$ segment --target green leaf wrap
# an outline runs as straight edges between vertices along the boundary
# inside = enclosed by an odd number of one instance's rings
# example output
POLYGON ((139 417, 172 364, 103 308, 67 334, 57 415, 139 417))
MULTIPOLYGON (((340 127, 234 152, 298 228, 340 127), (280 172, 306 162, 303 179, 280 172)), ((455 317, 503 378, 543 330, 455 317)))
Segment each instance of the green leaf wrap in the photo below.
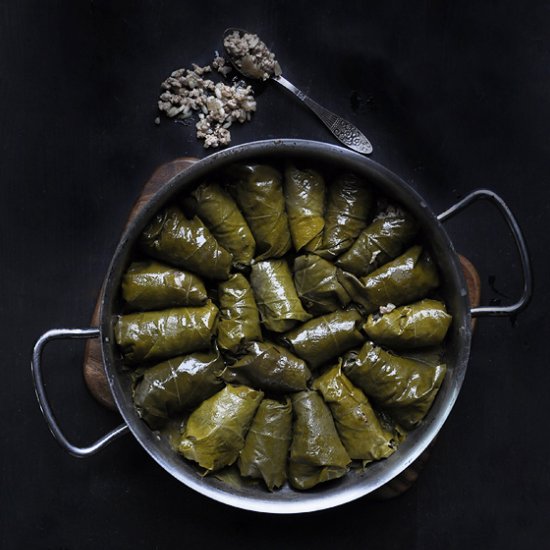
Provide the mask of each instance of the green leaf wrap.
POLYGON ((432 404, 444 378, 446 371, 446 367, 443 363, 432 366, 400 356, 384 350, 367 341, 359 351, 348 354, 344 361, 344 373, 358 386, 379 406, 383 408, 402 426, 407 429, 414 428, 425 416, 432 404))
POLYGON ((309 489, 320 483, 341 477, 346 474, 351 460, 340 440, 330 411, 319 394, 314 391, 304 391, 292 395, 292 403, 294 415, 293 432, 288 470, 289 483, 296 489, 309 489))
POLYGON ((181 306, 199 306, 204 304, 207 299, 206 289, 201 279, 192 273, 176 269, 170 266, 154 261, 132 262, 124 275, 122 281, 122 295, 129 308, 133 310, 150 310, 181 306))
POLYGON ((178 450, 186 458, 194 461, 207 470, 214 471, 234 463, 237 459, 245 443, 245 437, 258 407, 263 397, 263 393, 244 386, 226 386, 223 390, 206 400, 189 416, 178 450))
POLYGON ((350 301, 349 295, 337 278, 337 268, 330 262, 314 254, 309 254, 296 257, 293 265, 295 287, 299 296, 308 312, 316 316, 331 312, 347 305, 350 301))
POLYGON ((222 376, 226 382, 244 384, 255 388, 278 393, 293 392, 305 390, 311 374, 305 362, 291 353, 283 347, 269 342, 261 343, 255 342, 247 345, 247 354, 232 365, 228 365, 222 376))
POLYGON ((295 250, 299 251, 303 249, 307 251, 313 251, 321 247, 324 225, 325 182, 321 174, 311 169, 300 170, 290 164, 285 171, 285 179, 284 188, 286 203, 286 207, 291 235, 295 250))
POLYGON ((140 244, 143 250, 151 256, 210 279, 223 280, 228 278, 232 260, 232 255, 220 245, 198 216, 188 220, 176 206, 169 206, 156 215, 143 232, 140 239, 140 244))
POLYGON ((278 260, 267 260, 253 264, 250 276, 250 280, 262 322, 268 330, 279 332, 283 332, 290 329, 298 321, 304 321, 312 317, 304 309, 295 288, 291 272, 285 259, 278 260))
POLYGON ((245 277, 241 274, 234 274, 226 281, 219 284, 218 291, 220 314, 218 326, 217 341, 221 349, 235 353, 249 342, 262 339, 262 335, 258 310, 251 286, 245 277))
POLYGON ((218 309, 210 300, 203 307, 191 307, 175 308, 159 311, 151 311, 118 316, 115 327, 115 339, 122 352, 125 363, 130 365, 164 359, 190 352, 197 351, 209 348, 215 331, 218 309))
POLYGON ((260 404, 247 435, 244 447, 241 452, 238 463, 241 476, 263 479, 267 487, 271 491, 282 486, 287 478, 286 470, 289 446, 292 438, 292 408, 291 401, 288 397, 284 402, 264 398, 260 404))
POLYGON ((320 392, 331 411, 340 438, 349 455, 353 459, 360 459, 365 463, 384 458, 392 454, 397 448, 391 434, 383 430, 378 419, 367 398, 361 390, 353 385, 349 379, 343 374, 339 364, 324 373, 315 380, 312 387, 320 392))
POLYGON ((250 265, 255 253, 255 240, 245 219, 234 200, 221 186, 215 183, 202 183, 191 194, 194 210, 207 226, 220 244, 233 255, 233 263, 237 268, 250 265))
POLYGON ((321 248, 315 252, 331 261, 350 248, 366 225, 373 201, 372 195, 365 183, 353 174, 343 174, 335 180, 329 188, 328 198, 325 216, 325 224, 321 248))
POLYGON ((390 207, 378 217, 366 228, 360 234, 349 250, 340 256, 336 262, 340 268, 359 277, 365 276, 400 255, 405 247, 415 236, 418 230, 418 225, 412 216, 398 208, 390 207))
POLYGON ((438 345, 442 343, 446 335, 452 320, 452 316, 448 314, 444 303, 436 300, 426 299, 417 302, 399 307, 388 313, 381 315, 369 315, 367 321, 364 326, 364 330, 371 339, 378 344, 397 349, 408 349, 438 345))
POLYGON ((287 333, 282 338, 283 342, 299 357, 305 360, 312 370, 327 362, 332 360, 344 352, 363 343, 365 337, 360 329, 363 319, 360 313, 354 309, 347 311, 338 311, 312 319, 287 333))
POLYGON ((143 377, 134 390, 134 402, 142 418, 154 429, 163 425, 170 416, 195 407, 221 389, 224 384, 220 377, 225 366, 221 355, 216 352, 196 352, 188 355, 175 357, 149 368, 144 372, 143 377))
POLYGON ((411 248, 399 257, 376 270, 361 280, 348 272, 338 271, 338 278, 351 297, 352 301, 362 305, 369 312, 373 312, 380 307, 389 304, 398 305, 407 304, 424 297, 439 285, 439 279, 437 267, 429 255, 418 245, 411 248))
POLYGON ((235 199, 246 219, 256 242, 256 248, 257 260, 282 257, 291 247, 291 241, 280 172, 271 166, 263 165, 239 165, 231 167, 228 173, 229 177, 233 180, 228 189, 235 199))

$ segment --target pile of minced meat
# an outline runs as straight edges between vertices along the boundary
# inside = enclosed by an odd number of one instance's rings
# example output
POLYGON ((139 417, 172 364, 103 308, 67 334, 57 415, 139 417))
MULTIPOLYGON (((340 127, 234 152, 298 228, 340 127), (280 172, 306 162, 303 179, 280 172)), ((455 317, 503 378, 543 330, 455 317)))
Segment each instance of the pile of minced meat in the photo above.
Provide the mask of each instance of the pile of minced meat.
MULTIPOLYGON (((186 119, 198 112, 198 120, 196 124, 197 138, 204 141, 204 148, 214 148, 229 144, 231 140, 230 127, 234 122, 243 123, 250 120, 252 113, 256 111, 256 102, 252 88, 241 80, 234 78, 230 83, 216 82, 210 78, 216 71, 226 79, 232 70, 225 59, 217 53, 211 64, 203 67, 193 64, 191 69, 177 69, 161 85, 162 90, 158 103, 159 110, 169 118, 186 119)), ((224 37, 224 45, 236 61, 237 66, 242 67, 239 63, 243 63, 248 67, 253 66, 258 72, 258 77, 265 80, 271 76, 280 74, 280 67, 273 54, 257 35, 248 33, 241 34, 236 31, 224 37)))

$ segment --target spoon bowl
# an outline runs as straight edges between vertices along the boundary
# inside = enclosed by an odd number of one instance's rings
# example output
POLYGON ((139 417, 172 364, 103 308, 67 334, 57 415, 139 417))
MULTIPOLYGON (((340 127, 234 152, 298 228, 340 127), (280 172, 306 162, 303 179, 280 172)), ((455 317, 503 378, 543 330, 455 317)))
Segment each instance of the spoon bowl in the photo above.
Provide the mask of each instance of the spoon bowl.
POLYGON ((254 62, 254 57, 249 53, 239 57, 232 51, 228 47, 226 43, 227 38, 236 34, 241 38, 244 36, 257 37, 260 44, 265 48, 265 52, 268 52, 272 55, 263 42, 256 36, 243 29, 232 27, 228 27, 223 34, 223 39, 224 49, 228 56, 231 63, 235 70, 246 78, 253 80, 266 80, 270 77, 280 76, 282 72, 279 63, 273 58, 273 72, 265 71, 254 62))

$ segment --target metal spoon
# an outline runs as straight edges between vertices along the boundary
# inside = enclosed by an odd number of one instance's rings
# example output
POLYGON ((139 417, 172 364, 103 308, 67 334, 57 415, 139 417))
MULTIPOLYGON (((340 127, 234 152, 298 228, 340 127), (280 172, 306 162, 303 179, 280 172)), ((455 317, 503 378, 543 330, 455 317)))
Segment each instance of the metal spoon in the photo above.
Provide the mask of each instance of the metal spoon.
MULTIPOLYGON (((353 150, 363 154, 370 154, 373 148, 370 142, 364 134, 355 126, 351 123, 318 104, 297 88, 280 74, 280 68, 277 63, 277 70, 269 78, 288 90, 296 96, 315 113, 341 143, 353 150)), ((229 28, 224 31, 223 37, 224 39, 224 48, 233 67, 240 73, 247 78, 257 80, 262 78, 263 72, 256 67, 253 63, 242 63, 248 59, 245 57, 238 58, 229 51, 225 44, 225 38, 230 34, 236 32, 241 36, 245 34, 251 34, 244 30, 237 28, 229 28)))

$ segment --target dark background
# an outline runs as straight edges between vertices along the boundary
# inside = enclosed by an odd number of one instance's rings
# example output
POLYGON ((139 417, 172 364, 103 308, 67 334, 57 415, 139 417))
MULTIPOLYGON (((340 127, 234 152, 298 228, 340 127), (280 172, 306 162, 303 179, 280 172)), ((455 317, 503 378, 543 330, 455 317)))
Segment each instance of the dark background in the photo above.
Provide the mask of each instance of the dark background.
MULTIPOLYGON (((550 7, 544 1, 462 2, 321 2, 153 2, 0 1, 0 257, 2 382, 1 387, 0 548, 207 548, 231 544, 243 547, 350 547, 427 549, 541 547, 548 540, 550 501, 547 340, 549 223, 550 124, 550 7), (229 508, 192 492, 156 465, 130 435, 90 459, 78 460, 66 455, 49 434, 32 391, 29 361, 34 340, 49 327, 87 327, 104 275, 130 209, 144 182, 158 165, 182 155, 206 156, 191 128, 163 120, 159 128, 154 125, 159 84, 175 68, 210 62, 225 27, 236 25, 255 31, 275 50, 287 77, 324 105, 356 123, 369 136, 375 148, 373 158, 404 177, 438 213, 474 188, 487 187, 500 193, 517 216, 530 246, 536 283, 532 305, 515 319, 482 319, 478 323, 466 379, 461 394, 415 487, 398 499, 379 503, 365 498, 333 510, 301 516, 268 516, 229 508)), ((521 290, 518 259, 504 224, 490 206, 480 203, 447 225, 457 248, 477 265, 482 279, 484 303, 511 303, 521 290)), ((87 443, 118 423, 118 415, 102 409, 87 392, 81 376, 82 344, 52 343, 45 364, 47 388, 61 425, 76 443, 87 443)), ((260 95, 252 124, 232 128, 234 144, 265 138, 290 137, 334 141, 318 120, 282 91, 267 85, 260 95)))

